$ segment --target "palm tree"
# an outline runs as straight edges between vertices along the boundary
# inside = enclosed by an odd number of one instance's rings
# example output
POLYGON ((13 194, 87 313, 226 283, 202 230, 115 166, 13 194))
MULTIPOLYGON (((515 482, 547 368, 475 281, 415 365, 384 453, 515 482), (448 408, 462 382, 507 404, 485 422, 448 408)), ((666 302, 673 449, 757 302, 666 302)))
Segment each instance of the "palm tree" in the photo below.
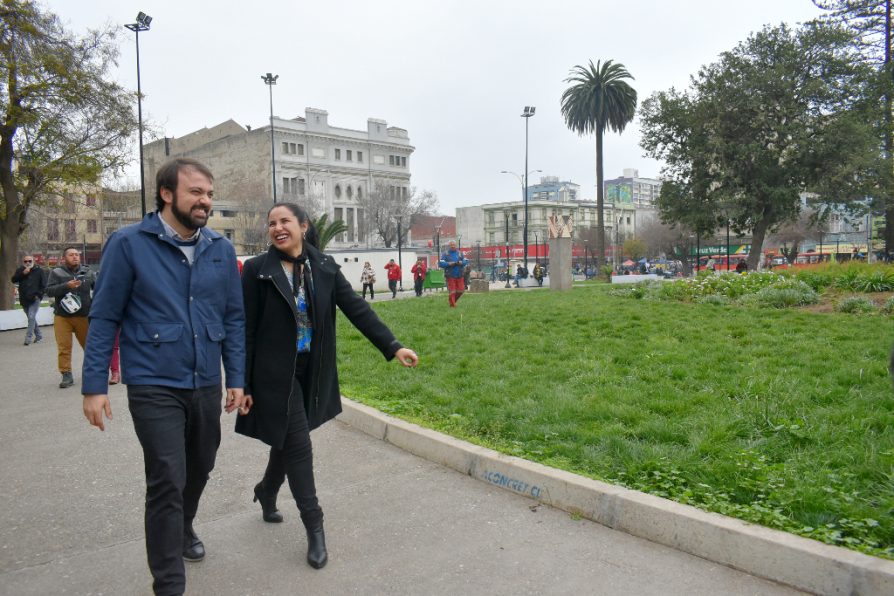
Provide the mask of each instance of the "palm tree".
POLYGON ((624 79, 634 79, 622 64, 607 60, 594 65, 591 60, 588 67, 578 65, 573 68, 565 82, 574 84, 564 91, 561 100, 561 110, 568 128, 582 136, 586 134, 595 133, 596 137, 597 214, 597 252, 602 263, 605 263, 603 146, 603 135, 607 127, 619 134, 633 118, 637 104, 637 93, 624 79))
POLYGON ((348 229, 344 221, 338 220, 328 223, 328 214, 324 214, 312 222, 316 231, 318 248, 322 252, 331 240, 338 235, 344 232, 348 229))

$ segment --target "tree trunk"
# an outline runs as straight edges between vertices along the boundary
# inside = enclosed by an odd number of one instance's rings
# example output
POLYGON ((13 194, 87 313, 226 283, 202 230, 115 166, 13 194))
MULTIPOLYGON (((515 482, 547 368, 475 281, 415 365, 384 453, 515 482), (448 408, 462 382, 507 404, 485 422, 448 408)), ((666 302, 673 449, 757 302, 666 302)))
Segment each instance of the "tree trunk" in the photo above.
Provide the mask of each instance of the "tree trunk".
POLYGON ((10 218, 7 214, 7 217, 0 218, 0 274, 2 278, 0 282, 0 310, 8 310, 14 307, 14 289, 10 280, 17 266, 18 258, 19 225, 16 217, 10 218))
POLYGON ((757 222, 752 231, 752 242, 750 251, 747 260, 749 271, 757 271, 762 256, 762 248, 766 233, 769 228, 769 222, 765 217, 757 222))
POLYGON ((604 218, 604 195, 603 152, 603 134, 597 128, 596 135, 596 156, 597 208, 597 255, 599 260, 597 263, 596 269, 598 270, 601 265, 605 263, 605 241, 604 218))

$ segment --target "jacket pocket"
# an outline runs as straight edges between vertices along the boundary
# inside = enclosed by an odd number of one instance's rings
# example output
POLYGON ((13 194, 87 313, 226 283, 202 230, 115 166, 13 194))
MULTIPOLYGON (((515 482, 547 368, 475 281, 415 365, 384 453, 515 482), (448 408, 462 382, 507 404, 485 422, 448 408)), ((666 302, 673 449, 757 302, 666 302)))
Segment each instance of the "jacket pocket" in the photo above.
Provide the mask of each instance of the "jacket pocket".
POLYGON ((178 341, 182 334, 183 330, 183 325, 179 323, 138 323, 137 330, 137 341, 148 343, 157 344, 174 342, 178 341))
POLYGON ((208 375, 213 378, 218 376, 221 365, 222 342, 226 336, 226 332, 222 323, 206 323, 206 331, 208 340, 207 347, 207 358, 206 362, 208 375))

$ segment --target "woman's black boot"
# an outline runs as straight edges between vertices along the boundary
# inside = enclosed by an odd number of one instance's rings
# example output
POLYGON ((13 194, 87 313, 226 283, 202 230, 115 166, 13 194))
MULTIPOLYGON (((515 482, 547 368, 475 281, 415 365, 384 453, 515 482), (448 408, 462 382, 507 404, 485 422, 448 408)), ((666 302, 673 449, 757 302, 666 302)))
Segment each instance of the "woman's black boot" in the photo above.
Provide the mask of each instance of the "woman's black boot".
POLYGON ((326 547, 324 530, 321 522, 316 530, 307 529, 308 546, 307 561, 312 568, 319 569, 325 566, 328 560, 328 553, 326 547))
POLYGON ((280 523, 284 520, 276 507, 276 494, 270 494, 266 492, 262 481, 254 487, 254 497, 253 502, 260 502, 262 508, 264 521, 270 523, 280 523))
POLYGON ((325 566, 328 560, 328 554, 326 546, 323 525, 322 511, 316 508, 316 511, 306 513, 302 511, 302 520, 306 529, 308 544, 307 561, 310 566, 316 569, 320 569, 325 566))

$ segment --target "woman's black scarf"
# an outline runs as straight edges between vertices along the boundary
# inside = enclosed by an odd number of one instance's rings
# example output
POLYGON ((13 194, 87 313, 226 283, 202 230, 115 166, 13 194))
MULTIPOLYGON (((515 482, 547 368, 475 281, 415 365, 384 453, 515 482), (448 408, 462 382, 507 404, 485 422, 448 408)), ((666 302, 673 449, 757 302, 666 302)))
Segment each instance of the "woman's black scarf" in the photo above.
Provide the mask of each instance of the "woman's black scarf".
POLYGON ((299 289, 299 283, 304 285, 307 302, 310 311, 312 287, 312 280, 310 276, 310 268, 307 264, 308 257, 306 251, 303 250, 299 256, 293 257, 275 248, 278 257, 282 260, 292 263, 293 269, 292 286, 294 298, 297 300, 299 289))

